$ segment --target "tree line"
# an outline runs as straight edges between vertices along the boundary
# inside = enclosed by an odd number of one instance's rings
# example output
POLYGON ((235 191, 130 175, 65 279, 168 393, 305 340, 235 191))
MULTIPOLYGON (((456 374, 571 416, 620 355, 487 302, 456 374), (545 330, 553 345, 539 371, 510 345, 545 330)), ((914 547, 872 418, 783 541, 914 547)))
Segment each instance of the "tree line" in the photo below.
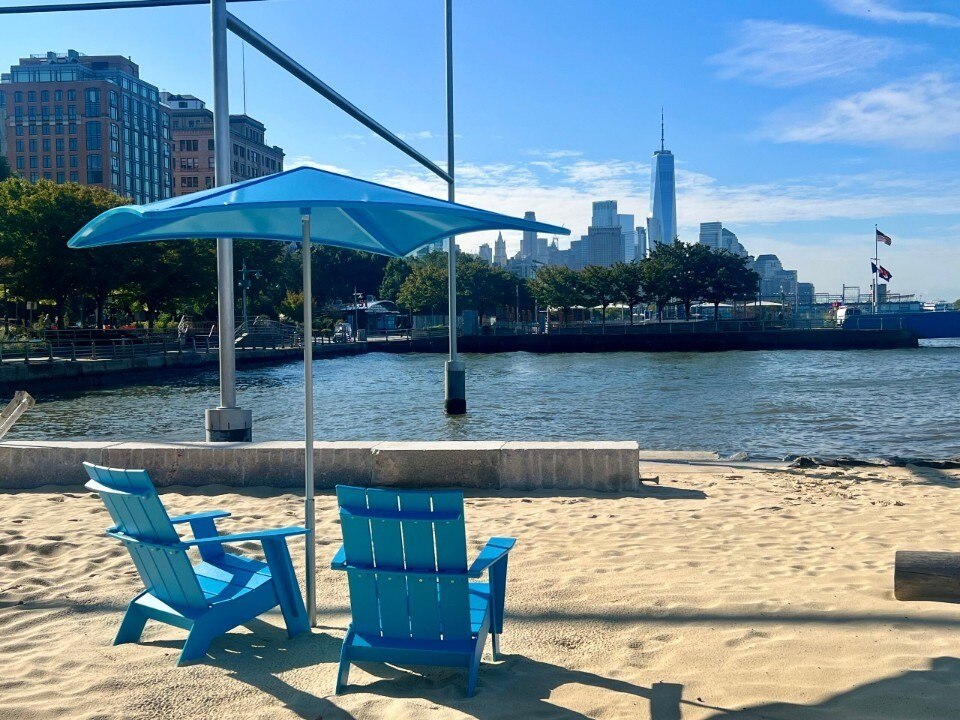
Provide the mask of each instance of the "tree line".
MULTIPOLYGON (((176 323, 182 315, 209 320, 216 319, 216 242, 204 240, 145 243, 80 250, 69 249, 66 243, 82 226, 102 212, 127 201, 99 187, 38 181, 31 183, 14 176, 0 182, 0 296, 5 316, 25 317, 25 302, 40 304, 49 325, 118 326, 138 320, 150 325, 176 323)), ((623 303, 632 309, 645 304, 656 308, 659 315, 669 303, 681 303, 689 317, 691 304, 703 299, 714 304, 755 296, 757 277, 741 257, 700 246, 677 243, 658 246, 648 259, 606 267, 591 266, 577 272, 561 266, 541 266, 533 279, 523 280, 466 252, 457 254, 458 309, 475 311, 481 318, 515 317, 519 308, 548 307, 563 310, 566 317, 573 307, 602 307, 623 303)), ((392 258, 318 245, 311 255, 318 318, 328 324, 340 317, 336 305, 358 292, 394 301, 402 308, 416 313, 446 315, 447 305, 447 255, 435 251, 416 258, 392 258)), ((299 244, 237 239, 234 252, 237 270, 245 259, 248 269, 260 271, 248 289, 248 313, 302 320, 301 263, 299 244)))

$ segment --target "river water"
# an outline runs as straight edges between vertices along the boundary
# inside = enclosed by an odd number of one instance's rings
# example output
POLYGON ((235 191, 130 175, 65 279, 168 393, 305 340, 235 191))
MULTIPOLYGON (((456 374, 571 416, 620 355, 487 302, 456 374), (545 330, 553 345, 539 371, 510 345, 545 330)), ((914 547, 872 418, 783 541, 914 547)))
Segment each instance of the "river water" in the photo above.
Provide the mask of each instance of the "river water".
MULTIPOLYGON (((960 341, 926 341, 919 350, 811 352, 806 351, 693 353, 500 354, 466 355, 469 414, 453 419, 443 415, 442 356, 431 354, 392 355, 376 353, 315 362, 316 438, 326 440, 636 440, 646 449, 716 450, 726 455, 740 451, 763 457, 803 454, 945 458, 960 455, 960 341)), ((217 374, 212 370, 124 386, 41 394, 36 407, 24 416, 6 439, 203 440, 203 409, 217 405, 217 374)), ((291 363, 239 370, 238 391, 241 406, 254 410, 254 440, 302 439, 302 366, 291 363)))

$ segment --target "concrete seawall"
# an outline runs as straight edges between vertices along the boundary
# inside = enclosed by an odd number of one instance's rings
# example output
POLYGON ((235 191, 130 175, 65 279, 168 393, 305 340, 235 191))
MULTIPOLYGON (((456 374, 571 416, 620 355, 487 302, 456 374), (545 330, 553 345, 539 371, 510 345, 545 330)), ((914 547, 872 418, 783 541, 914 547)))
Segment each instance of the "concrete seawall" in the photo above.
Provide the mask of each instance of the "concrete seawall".
MULTIPOLYGON (((155 376, 167 373, 185 372, 218 366, 218 355, 215 349, 212 353, 179 352, 173 351, 164 354, 91 360, 33 360, 29 363, 6 360, 0 364, 0 388, 33 390, 52 386, 73 387, 89 387, 104 384, 134 382, 146 376, 155 376)), ((245 349, 238 351, 236 357, 238 365, 270 364, 302 360, 303 352, 301 348, 245 349)), ((361 353, 365 351, 365 343, 353 344, 317 344, 314 351, 316 358, 361 353)))
MULTIPOLYGON (((398 487, 453 487, 492 490, 579 489, 599 491, 629 491, 639 488, 639 447, 637 442, 315 442, 314 449, 316 488, 331 488, 338 484, 398 487)), ((87 480, 80 463, 87 461, 115 467, 147 469, 158 486, 207 486, 303 488, 303 444, 298 442, 228 443, 156 443, 128 442, 0 441, 0 490, 30 489, 48 485, 80 486, 87 480)))
MULTIPOLYGON (((537 335, 492 335, 462 336, 459 341, 460 352, 482 353, 518 352, 555 353, 633 351, 638 352, 718 352, 722 351, 894 349, 919 347, 917 337, 910 330, 866 330, 818 329, 812 330, 770 330, 737 332, 644 332, 618 333, 614 330, 607 334, 594 333, 590 334, 560 333, 537 335)), ((444 337, 406 341, 368 343, 368 351, 393 353, 422 352, 442 353, 447 351, 447 341, 444 337)))

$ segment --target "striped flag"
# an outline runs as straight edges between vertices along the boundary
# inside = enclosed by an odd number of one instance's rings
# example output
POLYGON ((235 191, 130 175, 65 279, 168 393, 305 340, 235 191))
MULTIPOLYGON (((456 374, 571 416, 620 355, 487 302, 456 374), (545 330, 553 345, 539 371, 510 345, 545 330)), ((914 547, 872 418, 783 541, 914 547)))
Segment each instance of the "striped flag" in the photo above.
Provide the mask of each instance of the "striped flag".
POLYGON ((892 244, 892 239, 887 235, 878 229, 876 229, 876 240, 885 244, 889 246, 892 244))

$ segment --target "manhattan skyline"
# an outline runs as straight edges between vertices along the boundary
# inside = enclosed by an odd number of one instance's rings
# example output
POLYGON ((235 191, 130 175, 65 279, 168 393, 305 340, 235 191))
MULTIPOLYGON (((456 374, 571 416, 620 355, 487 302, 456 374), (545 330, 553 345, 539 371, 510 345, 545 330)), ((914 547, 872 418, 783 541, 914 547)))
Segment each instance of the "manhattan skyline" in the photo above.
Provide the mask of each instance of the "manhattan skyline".
MULTIPOLYGON (((753 251, 775 253, 822 289, 838 290, 842 282, 868 286, 874 222, 895 239, 881 256, 896 278, 891 290, 921 292, 927 299, 960 297, 960 283, 952 269, 960 263, 955 237, 960 229, 960 77, 956 71, 960 17, 955 3, 863 0, 773 4, 749 1, 730 5, 677 4, 667 7, 601 1, 590 6, 597 23, 583 23, 583 7, 573 4, 455 3, 458 201, 517 215, 533 209, 539 218, 567 225, 576 237, 586 232, 593 200, 614 199, 639 221, 649 213, 650 157, 659 146, 659 107, 666 107, 668 144, 676 156, 678 231, 682 240, 696 242, 699 223, 722 219, 753 251), (530 43, 531 30, 544 39, 530 43)), ((340 91, 435 160, 444 161, 442 3, 314 3, 303 0, 274 0, 231 8, 340 91)), ((204 7, 74 14, 68 24, 58 15, 5 18, 5 66, 30 53, 75 48, 88 54, 126 54, 141 66, 143 77, 162 89, 193 93, 209 101, 208 18, 204 7)), ((288 150, 288 166, 314 164, 437 196, 445 190, 399 154, 286 77, 250 48, 246 50, 247 112, 266 123, 273 141, 288 150)), ((240 42, 231 39, 231 111, 243 113, 240 42)), ((497 237, 480 233, 459 241, 471 253, 497 237)), ((519 249, 519 234, 506 233, 508 254, 519 249)))

